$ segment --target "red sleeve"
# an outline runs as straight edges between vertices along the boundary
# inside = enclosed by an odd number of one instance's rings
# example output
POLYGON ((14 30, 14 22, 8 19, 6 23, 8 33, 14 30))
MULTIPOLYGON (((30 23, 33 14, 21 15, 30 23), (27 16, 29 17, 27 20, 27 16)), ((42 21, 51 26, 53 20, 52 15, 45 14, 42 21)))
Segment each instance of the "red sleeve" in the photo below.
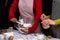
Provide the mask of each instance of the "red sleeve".
POLYGON ((42 14, 42 0, 34 0, 35 2, 36 7, 35 5, 36 9, 36 16, 35 17, 33 26, 28 29, 29 32, 31 32, 35 31, 38 26, 41 14, 42 14))
POLYGON ((11 5, 10 9, 9 10, 9 19, 15 18, 14 14, 16 11, 17 6, 18 4, 18 0, 14 0, 12 4, 11 5))

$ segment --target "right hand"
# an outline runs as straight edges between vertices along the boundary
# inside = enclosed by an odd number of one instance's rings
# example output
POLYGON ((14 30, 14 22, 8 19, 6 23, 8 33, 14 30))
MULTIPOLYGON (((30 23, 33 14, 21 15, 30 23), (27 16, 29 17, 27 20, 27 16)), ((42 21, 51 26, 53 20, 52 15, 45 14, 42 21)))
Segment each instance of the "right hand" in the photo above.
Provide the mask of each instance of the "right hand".
POLYGON ((13 18, 9 20, 13 22, 15 23, 19 22, 18 21, 16 18, 13 18))
POLYGON ((47 27, 49 24, 48 19, 42 21, 42 25, 43 27, 47 27))
POLYGON ((55 21, 51 19, 48 19, 49 24, 52 25, 56 25, 55 21))
POLYGON ((20 30, 26 33, 28 33, 28 28, 22 27, 21 26, 20 30))

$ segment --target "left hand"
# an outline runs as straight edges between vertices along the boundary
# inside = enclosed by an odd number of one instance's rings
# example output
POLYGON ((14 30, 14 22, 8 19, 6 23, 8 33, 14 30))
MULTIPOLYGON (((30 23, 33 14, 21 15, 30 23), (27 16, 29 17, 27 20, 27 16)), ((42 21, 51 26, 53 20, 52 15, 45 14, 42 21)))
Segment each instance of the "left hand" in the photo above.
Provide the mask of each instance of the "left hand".
POLYGON ((48 18, 47 20, 43 20, 42 22, 42 26, 45 27, 47 27, 49 25, 48 18))
POLYGON ((28 28, 23 27, 22 29, 21 27, 21 31, 26 32, 24 33, 28 33, 28 28))
POLYGON ((57 24, 53 21, 55 20, 47 19, 42 21, 44 22, 42 23, 43 27, 46 27, 48 25, 55 25, 57 24))

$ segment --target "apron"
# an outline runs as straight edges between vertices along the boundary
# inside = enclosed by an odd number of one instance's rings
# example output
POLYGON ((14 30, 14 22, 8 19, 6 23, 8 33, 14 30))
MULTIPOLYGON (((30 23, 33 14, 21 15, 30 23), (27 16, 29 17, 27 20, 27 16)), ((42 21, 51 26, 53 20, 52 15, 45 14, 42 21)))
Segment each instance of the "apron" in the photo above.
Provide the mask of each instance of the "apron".
POLYGON ((26 23, 32 23, 33 19, 34 20, 33 7, 33 0, 28 0, 30 1, 26 0, 19 0, 19 4, 18 4, 20 15, 19 21, 21 17, 22 20, 23 18, 23 22, 26 23), (22 4, 23 4, 23 5, 22 6, 22 4))
MULTIPOLYGON (((21 24, 20 26, 18 23, 19 30, 21 27, 22 24, 24 27, 29 24, 31 24, 33 20, 34 16, 33 11, 33 0, 28 0, 30 1, 26 0, 19 0, 18 6, 20 14, 19 20, 21 24), (24 26, 25 23, 26 25, 24 26), (22 6, 22 4, 23 4, 23 5, 22 6)), ((22 33, 25 33, 20 30, 19 31, 22 33)), ((27 26, 27 27, 28 27, 29 26, 27 26)))
MULTIPOLYGON (((31 26, 26 26, 28 27, 32 27, 32 26, 34 22, 34 15, 33 10, 33 6, 34 2, 33 4, 34 0, 19 0, 18 6, 20 14, 19 20, 20 22, 22 18, 23 19, 23 23, 21 24, 28 24, 26 25, 31 24, 31 26), (22 4, 23 4, 23 5, 22 6, 22 4)), ((18 27, 20 27, 19 25, 18 27)), ((39 27, 40 27, 40 26, 39 25, 39 27)), ((37 27, 37 29, 38 29, 38 28, 37 27)))

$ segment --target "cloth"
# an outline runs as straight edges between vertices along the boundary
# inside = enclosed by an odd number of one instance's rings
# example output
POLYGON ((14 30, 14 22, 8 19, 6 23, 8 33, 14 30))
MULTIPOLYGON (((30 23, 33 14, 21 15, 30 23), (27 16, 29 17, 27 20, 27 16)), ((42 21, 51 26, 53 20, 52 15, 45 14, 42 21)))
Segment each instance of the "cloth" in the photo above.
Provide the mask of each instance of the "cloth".
POLYGON ((55 19, 57 20, 54 20, 57 25, 60 25, 60 19, 55 19))
POLYGON ((13 36, 13 32, 10 32, 2 34, 4 35, 6 40, 9 40, 7 39, 11 36, 13 36))
POLYGON ((42 0, 42 10, 45 15, 51 15, 52 11, 52 1, 54 0, 42 0))
MULTIPOLYGON (((29 30, 28 28, 29 32, 31 32, 35 31, 39 23, 40 17, 42 13, 42 0, 33 0, 33 13, 35 16, 34 17, 34 21, 32 27, 30 27, 29 30)), ((15 18, 14 14, 15 14, 18 3, 18 0, 14 0, 10 8, 9 13, 9 17, 10 19, 15 18)))
POLYGON ((27 28, 32 26, 32 24, 28 23, 24 23, 23 19, 20 19, 18 25, 19 26, 20 25, 24 25, 22 26, 27 28))
POLYGON ((23 27, 28 28, 32 26, 32 24, 30 23, 24 23, 23 19, 19 19, 19 22, 17 22, 18 24, 18 28, 17 26, 18 30, 22 33, 26 33, 20 30, 22 26, 23 27))
MULTIPOLYGON (((28 0, 30 1, 26 0, 19 0, 18 7, 20 12, 20 16, 23 20, 25 23, 32 23, 33 19, 34 20, 33 7, 33 0, 28 0), (28 2, 27 3, 27 1, 28 1, 28 2), (23 5, 22 6, 22 4, 23 4, 23 5)), ((20 19, 20 18, 19 17, 19 19, 20 19)))
MULTIPOLYGON (((36 34, 33 33, 25 35, 26 34, 20 34, 19 31, 15 31, 17 30, 13 31, 14 36, 14 40, 20 40, 18 39, 29 40, 39 40, 37 39, 41 40, 41 38, 45 40, 46 40, 46 36, 43 34, 38 34, 34 33, 36 34), (17 36, 17 34, 18 34, 18 35, 17 36)), ((60 40, 60 39, 56 38, 52 38, 49 40, 60 40)))
MULTIPOLYGON (((25 34, 21 34, 19 31, 15 30, 13 32, 9 32, 4 34, 0 34, 0 38, 1 40, 5 40, 6 39, 4 38, 8 38, 6 40, 9 40, 8 39, 10 36, 14 36, 14 40, 44 40, 42 39, 47 40, 48 40, 44 34, 37 34, 39 33, 35 34, 37 33, 25 34), (18 35, 17 36, 17 34, 18 34, 18 35)), ((52 38, 49 40, 60 40, 60 39, 56 38, 52 38)))
MULTIPOLYGON (((53 20, 60 19, 60 0, 53 0, 52 9, 52 18, 53 20)), ((54 27, 53 25, 51 29, 54 36, 55 37, 60 38, 60 25, 55 25, 54 27)))
POLYGON ((8 17, 9 13, 8 12, 10 6, 13 1, 14 0, 0 0, 0 29, 7 29, 8 28, 10 24, 8 23, 10 23, 8 17), (6 5, 4 4, 6 3, 6 5), (6 2, 6 1, 7 1, 8 2, 6 2))

